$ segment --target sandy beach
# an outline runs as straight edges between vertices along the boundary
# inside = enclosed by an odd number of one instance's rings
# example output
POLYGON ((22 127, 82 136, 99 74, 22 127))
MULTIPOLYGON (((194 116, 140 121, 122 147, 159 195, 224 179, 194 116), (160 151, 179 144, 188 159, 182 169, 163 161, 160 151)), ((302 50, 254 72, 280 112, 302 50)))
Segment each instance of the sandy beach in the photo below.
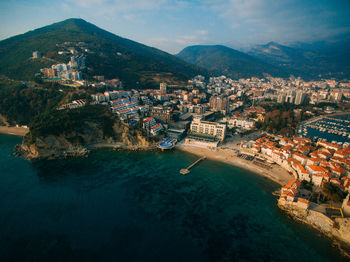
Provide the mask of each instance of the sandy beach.
POLYGON ((28 128, 20 127, 12 127, 4 126, 0 126, 0 133, 5 134, 20 136, 25 136, 25 134, 29 132, 29 130, 28 128))
POLYGON ((287 184, 291 180, 295 178, 286 171, 286 170, 275 164, 268 170, 262 167, 258 166, 247 160, 245 160, 236 156, 233 150, 229 149, 223 149, 217 148, 216 150, 212 150, 207 148, 199 147, 191 145, 185 145, 181 143, 176 146, 177 149, 185 151, 200 156, 206 156, 207 158, 227 163, 246 169, 261 175, 268 178, 281 185, 287 184))

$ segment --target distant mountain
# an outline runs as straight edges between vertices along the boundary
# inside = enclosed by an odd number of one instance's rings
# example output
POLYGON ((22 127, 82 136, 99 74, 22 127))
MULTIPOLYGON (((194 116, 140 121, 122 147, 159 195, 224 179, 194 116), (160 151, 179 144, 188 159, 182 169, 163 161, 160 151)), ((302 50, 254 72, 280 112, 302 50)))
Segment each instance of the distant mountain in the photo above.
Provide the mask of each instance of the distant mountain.
POLYGON ((295 43, 294 45, 288 46, 283 45, 274 42, 270 42, 264 45, 255 45, 248 53, 248 54, 266 62, 282 68, 292 74, 304 77, 305 78, 330 77, 345 78, 350 76, 350 40, 342 41, 331 42, 321 41, 313 43, 295 43))
POLYGON ((197 66, 205 68, 217 74, 224 75, 234 78, 249 77, 256 76, 260 77, 264 74, 269 74, 275 76, 288 76, 280 69, 251 56, 228 47, 220 45, 198 45, 184 48, 179 54, 175 55, 183 60, 197 66))
POLYGON ((58 62, 69 62, 69 55, 58 55, 58 51, 63 49, 59 46, 65 42, 82 42, 86 43, 90 51, 87 55, 87 67, 90 69, 83 72, 87 77, 95 75, 103 75, 107 78, 119 78, 132 87, 138 82, 140 86, 147 87, 155 85, 161 81, 165 81, 174 82, 187 80, 197 74, 207 74, 207 71, 196 67, 181 60, 172 55, 157 49, 117 36, 81 19, 70 19, 47 26, 19 35, 0 41, 0 75, 4 75, 14 79, 25 80, 33 79, 35 74, 39 72, 40 68, 51 65, 58 62), (31 59, 32 52, 37 50, 43 53, 44 57, 40 59, 31 59))

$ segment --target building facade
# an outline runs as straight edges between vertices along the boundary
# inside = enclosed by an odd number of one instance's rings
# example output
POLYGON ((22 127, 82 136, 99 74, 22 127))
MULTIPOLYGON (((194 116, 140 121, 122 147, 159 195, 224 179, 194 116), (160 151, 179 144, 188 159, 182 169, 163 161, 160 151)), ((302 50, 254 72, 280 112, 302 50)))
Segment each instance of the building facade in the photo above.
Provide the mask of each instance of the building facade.
POLYGON ((211 137, 219 139, 217 140, 223 141, 225 137, 226 133, 226 125, 215 122, 204 121, 199 118, 195 118, 192 122, 190 128, 192 134, 196 134, 211 137))

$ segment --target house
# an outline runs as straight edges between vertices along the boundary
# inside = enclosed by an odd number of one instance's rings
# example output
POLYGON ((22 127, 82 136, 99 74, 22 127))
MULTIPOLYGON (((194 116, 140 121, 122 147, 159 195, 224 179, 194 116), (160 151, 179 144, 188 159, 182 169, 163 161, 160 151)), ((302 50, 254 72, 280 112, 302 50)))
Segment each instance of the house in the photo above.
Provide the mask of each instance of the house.
POLYGON ((338 150, 342 147, 341 145, 334 143, 330 143, 326 141, 318 141, 317 144, 317 146, 321 146, 329 149, 338 150))
POLYGON ((308 165, 318 165, 324 160, 321 158, 309 158, 307 162, 308 165))
POLYGON ((312 175, 312 183, 316 186, 321 186, 322 184, 322 182, 329 182, 330 179, 332 174, 328 172, 320 172, 322 173, 317 173, 312 175))
POLYGON ((307 163, 308 159, 308 157, 302 154, 297 152, 293 152, 293 158, 300 162, 303 166, 304 165, 307 163))
POLYGON ((295 179, 293 180, 292 180, 286 184, 286 185, 281 188, 281 193, 288 192, 292 192, 290 193, 297 194, 298 192, 298 188, 300 187, 301 183, 301 182, 295 179))
POLYGON ((305 169, 303 165, 299 164, 297 164, 296 167, 296 171, 298 172, 299 180, 305 180, 309 182, 311 181, 310 174, 310 172, 305 169))
POLYGON ((339 167, 335 167, 337 168, 332 168, 331 171, 333 174, 334 175, 338 177, 342 177, 341 176, 346 174, 347 171, 343 168, 339 167))
POLYGON ((156 122, 154 118, 152 117, 148 117, 144 119, 143 122, 143 128, 147 130, 148 130, 155 125, 156 125, 156 122))
POLYGON ((306 170, 310 171, 311 175, 327 172, 328 172, 328 169, 324 167, 312 165, 307 165, 306 168, 306 170))
POLYGON ((295 179, 293 180, 292 180, 287 184, 281 188, 281 195, 279 201, 280 199, 283 204, 283 201, 292 202, 293 202, 295 198, 298 193, 298 188, 299 188, 301 183, 295 179))
POLYGON ((163 129, 162 125, 158 123, 159 124, 157 124, 150 128, 152 129, 150 130, 151 134, 155 136, 163 129))
POLYGON ((343 149, 337 150, 334 154, 335 157, 344 158, 348 158, 350 155, 350 147, 344 147, 343 149))
POLYGON ((318 157, 324 159, 328 160, 333 156, 331 154, 327 152, 322 151, 318 153, 318 157))
POLYGON ((302 137, 293 137, 293 142, 298 143, 296 144, 303 143, 307 143, 305 144, 311 143, 311 139, 302 137))
POLYGON ((282 160, 286 158, 285 157, 281 152, 277 151, 273 151, 271 154, 271 158, 277 163, 281 163, 282 160))
POLYGON ((334 184, 339 186, 342 185, 342 184, 339 178, 330 178, 330 183, 334 184))
POLYGON ((307 210, 309 207, 309 201, 305 199, 298 197, 296 202, 296 206, 302 209, 307 210))

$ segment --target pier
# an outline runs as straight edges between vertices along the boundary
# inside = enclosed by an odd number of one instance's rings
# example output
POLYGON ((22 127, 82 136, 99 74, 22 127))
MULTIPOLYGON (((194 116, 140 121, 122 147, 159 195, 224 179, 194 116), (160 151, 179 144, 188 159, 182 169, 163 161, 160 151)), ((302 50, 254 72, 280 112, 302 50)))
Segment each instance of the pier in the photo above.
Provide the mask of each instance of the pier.
POLYGON ((204 156, 200 158, 193 163, 185 169, 181 169, 180 172, 180 174, 185 175, 189 174, 190 173, 190 169, 200 162, 201 161, 207 158, 204 156))

